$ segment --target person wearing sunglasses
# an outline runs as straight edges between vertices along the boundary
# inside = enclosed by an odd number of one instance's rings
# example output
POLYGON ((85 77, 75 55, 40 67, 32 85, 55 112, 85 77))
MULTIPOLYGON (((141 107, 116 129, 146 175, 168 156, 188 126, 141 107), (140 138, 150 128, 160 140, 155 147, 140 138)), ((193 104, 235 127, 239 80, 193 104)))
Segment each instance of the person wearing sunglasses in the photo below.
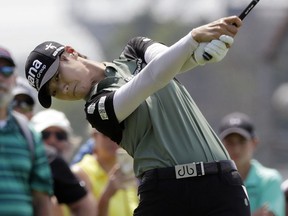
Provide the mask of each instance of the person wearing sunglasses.
POLYGON ((11 55, 8 50, 4 48, 0 48, 0 144, 1 148, 0 155, 0 165, 1 169, 0 174, 0 215, 17 215, 30 216, 34 215, 51 216, 51 202, 50 198, 53 193, 52 177, 41 138, 35 131, 25 118, 21 114, 17 118, 12 111, 11 107, 11 103, 13 96, 12 90, 16 84, 16 65, 11 55), (29 141, 26 136, 22 133, 19 121, 20 118, 27 122, 27 126, 34 140, 34 152, 33 159, 31 156, 31 150, 29 146, 29 141))
POLYGON ((66 215, 67 210, 76 216, 81 216, 83 215, 88 216, 96 215, 97 210, 96 205, 96 201, 91 192, 87 191, 84 182, 79 180, 72 172, 69 166, 71 143, 72 129, 69 121, 64 113, 54 109, 50 109, 48 110, 43 110, 37 113, 31 118, 31 122, 35 127, 36 131, 40 132, 45 145, 47 157, 48 156, 54 182, 54 192, 58 204, 58 209, 61 213, 66 215))
MULTIPOLYGON (((74 175, 70 169, 69 165, 57 151, 54 147, 48 145, 44 145, 47 158, 51 169, 53 180, 53 187, 54 195, 51 199, 53 204, 52 207, 52 216, 60 216, 65 214, 63 209, 60 205, 65 204, 69 212, 76 216, 80 216, 84 215, 89 216, 96 215, 96 202, 93 197, 91 193, 88 192, 81 181, 74 175)), ((16 87, 12 90, 14 97, 11 104, 14 111, 18 112, 26 116, 28 120, 31 120, 33 116, 33 111, 36 104, 36 100, 35 96, 33 92, 33 88, 28 84, 27 80, 21 77, 17 77, 16 83, 17 83, 16 87)), ((44 131, 41 133, 43 141, 47 140, 51 136, 55 136, 56 139, 62 141, 67 141, 68 137, 66 132, 61 131, 54 134, 48 131, 44 131)))
POLYGON ((56 149, 57 152, 64 157, 67 162, 70 161, 76 144, 73 139, 73 131, 71 127, 70 121, 69 121, 64 113, 60 111, 53 109, 43 110, 37 113, 33 116, 31 120, 34 125, 36 130, 41 133, 45 144, 51 146, 56 149))
POLYGON ((16 111, 26 116, 30 121, 32 117, 35 105, 36 98, 32 88, 31 87, 26 80, 22 77, 18 76, 16 80, 16 85, 12 92, 14 97, 13 96, 12 104, 12 108, 16 111))

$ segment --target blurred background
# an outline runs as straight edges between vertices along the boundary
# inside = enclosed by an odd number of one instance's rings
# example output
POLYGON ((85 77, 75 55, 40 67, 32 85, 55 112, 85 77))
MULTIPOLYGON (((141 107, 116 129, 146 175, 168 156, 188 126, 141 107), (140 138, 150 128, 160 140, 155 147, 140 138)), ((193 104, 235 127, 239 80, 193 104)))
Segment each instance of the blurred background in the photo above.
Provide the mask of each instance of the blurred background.
MULTIPOLYGON (((10 50, 17 63, 19 76, 24 76, 24 65, 27 57, 32 49, 41 42, 48 40, 54 40, 67 45, 72 45, 75 49, 91 58, 99 61, 112 60, 118 57, 129 38, 140 35, 149 37, 170 45, 188 33, 192 28, 209 22, 225 16, 238 15, 249 4, 250 0, 139 0, 84 0, 80 1, 74 0, 49 1, 29 0, 22 1, 10 0, 1 3, 0 24, 1 28, 0 39, 0 45, 10 50)), ((213 128, 217 132, 220 119, 225 115, 231 112, 238 111, 246 113, 253 118, 261 141, 255 157, 265 165, 279 169, 285 177, 288 177, 288 36, 288 0, 282 0, 272 1, 268 0, 262 0, 244 20, 244 24, 226 58, 221 63, 199 67, 190 72, 178 77, 185 85, 213 128)), ((69 118, 76 134, 84 138, 88 137, 87 126, 83 109, 84 101, 80 101, 65 103, 54 99, 53 108, 64 111, 69 118)))

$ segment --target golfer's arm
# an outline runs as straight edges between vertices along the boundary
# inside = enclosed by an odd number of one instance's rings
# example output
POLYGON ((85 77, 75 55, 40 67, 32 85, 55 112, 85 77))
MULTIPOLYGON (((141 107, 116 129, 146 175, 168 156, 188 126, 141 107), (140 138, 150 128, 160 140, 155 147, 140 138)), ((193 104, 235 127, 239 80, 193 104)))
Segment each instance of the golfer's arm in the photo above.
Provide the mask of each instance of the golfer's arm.
MULTIPOLYGON (((145 53, 145 61, 148 63, 152 61, 156 56, 162 53, 168 49, 168 47, 160 43, 155 43, 148 47, 145 53)), ((194 59, 193 54, 187 60, 181 68, 178 74, 181 73, 187 72, 187 71, 192 69, 199 65, 197 63, 194 59)))
POLYGON ((197 48, 198 44, 192 37, 190 33, 184 37, 173 45, 154 57, 142 71, 138 74, 130 81, 115 92, 114 99, 114 107, 115 113, 119 122, 123 121, 126 117, 130 115, 144 100, 155 92, 162 88, 170 82, 179 72, 183 66, 186 61, 191 58, 191 56, 196 48, 197 48))

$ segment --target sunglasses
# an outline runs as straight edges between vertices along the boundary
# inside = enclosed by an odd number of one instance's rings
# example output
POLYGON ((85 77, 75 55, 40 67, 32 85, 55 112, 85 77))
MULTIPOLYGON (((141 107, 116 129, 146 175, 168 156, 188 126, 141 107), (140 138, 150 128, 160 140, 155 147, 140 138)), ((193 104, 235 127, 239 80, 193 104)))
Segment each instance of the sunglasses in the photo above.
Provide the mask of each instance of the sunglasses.
POLYGON ((62 141, 67 140, 67 133, 63 132, 58 132, 60 131, 55 132, 49 131, 42 131, 42 136, 43 140, 47 140, 53 133, 54 135, 55 136, 57 140, 62 141))
POLYGON ((4 75, 3 76, 8 78, 9 77, 14 73, 15 67, 9 66, 4 66, 0 67, 0 74, 4 75))

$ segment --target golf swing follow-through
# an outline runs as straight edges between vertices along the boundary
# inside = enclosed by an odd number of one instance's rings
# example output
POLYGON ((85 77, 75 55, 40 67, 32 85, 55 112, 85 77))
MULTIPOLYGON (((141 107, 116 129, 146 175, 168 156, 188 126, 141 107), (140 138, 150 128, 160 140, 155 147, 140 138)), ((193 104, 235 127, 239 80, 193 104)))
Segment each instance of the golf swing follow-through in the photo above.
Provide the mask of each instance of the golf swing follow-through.
MULTIPOLYGON (((252 0, 248 5, 241 13, 238 17, 242 20, 247 16, 256 5, 259 1, 260 0, 252 0)), ((205 52, 204 51, 203 58, 206 60, 210 60, 212 57, 209 53, 205 52)), ((233 25, 235 25, 234 23, 233 25)))
POLYGON ((66 100, 85 100, 85 110, 87 121, 100 132, 114 141, 126 150, 134 158, 134 171, 140 182, 138 191, 140 199, 139 205, 134 212, 135 216, 174 215, 246 216, 250 215, 249 200, 237 169, 220 140, 210 126, 185 88, 174 76, 191 70, 199 65, 221 61, 225 57, 229 47, 233 44, 233 40, 242 24, 241 19, 236 16, 229 16, 193 29, 185 36, 169 47, 145 37, 133 37, 124 48, 118 59, 108 62, 99 62, 83 57, 70 46, 65 46, 53 41, 47 41, 40 44, 31 52, 27 59, 25 68, 26 76, 30 83, 38 92, 38 99, 42 106, 48 108, 52 102, 51 97, 66 100), (205 47, 213 58, 207 62, 203 57, 205 47))

